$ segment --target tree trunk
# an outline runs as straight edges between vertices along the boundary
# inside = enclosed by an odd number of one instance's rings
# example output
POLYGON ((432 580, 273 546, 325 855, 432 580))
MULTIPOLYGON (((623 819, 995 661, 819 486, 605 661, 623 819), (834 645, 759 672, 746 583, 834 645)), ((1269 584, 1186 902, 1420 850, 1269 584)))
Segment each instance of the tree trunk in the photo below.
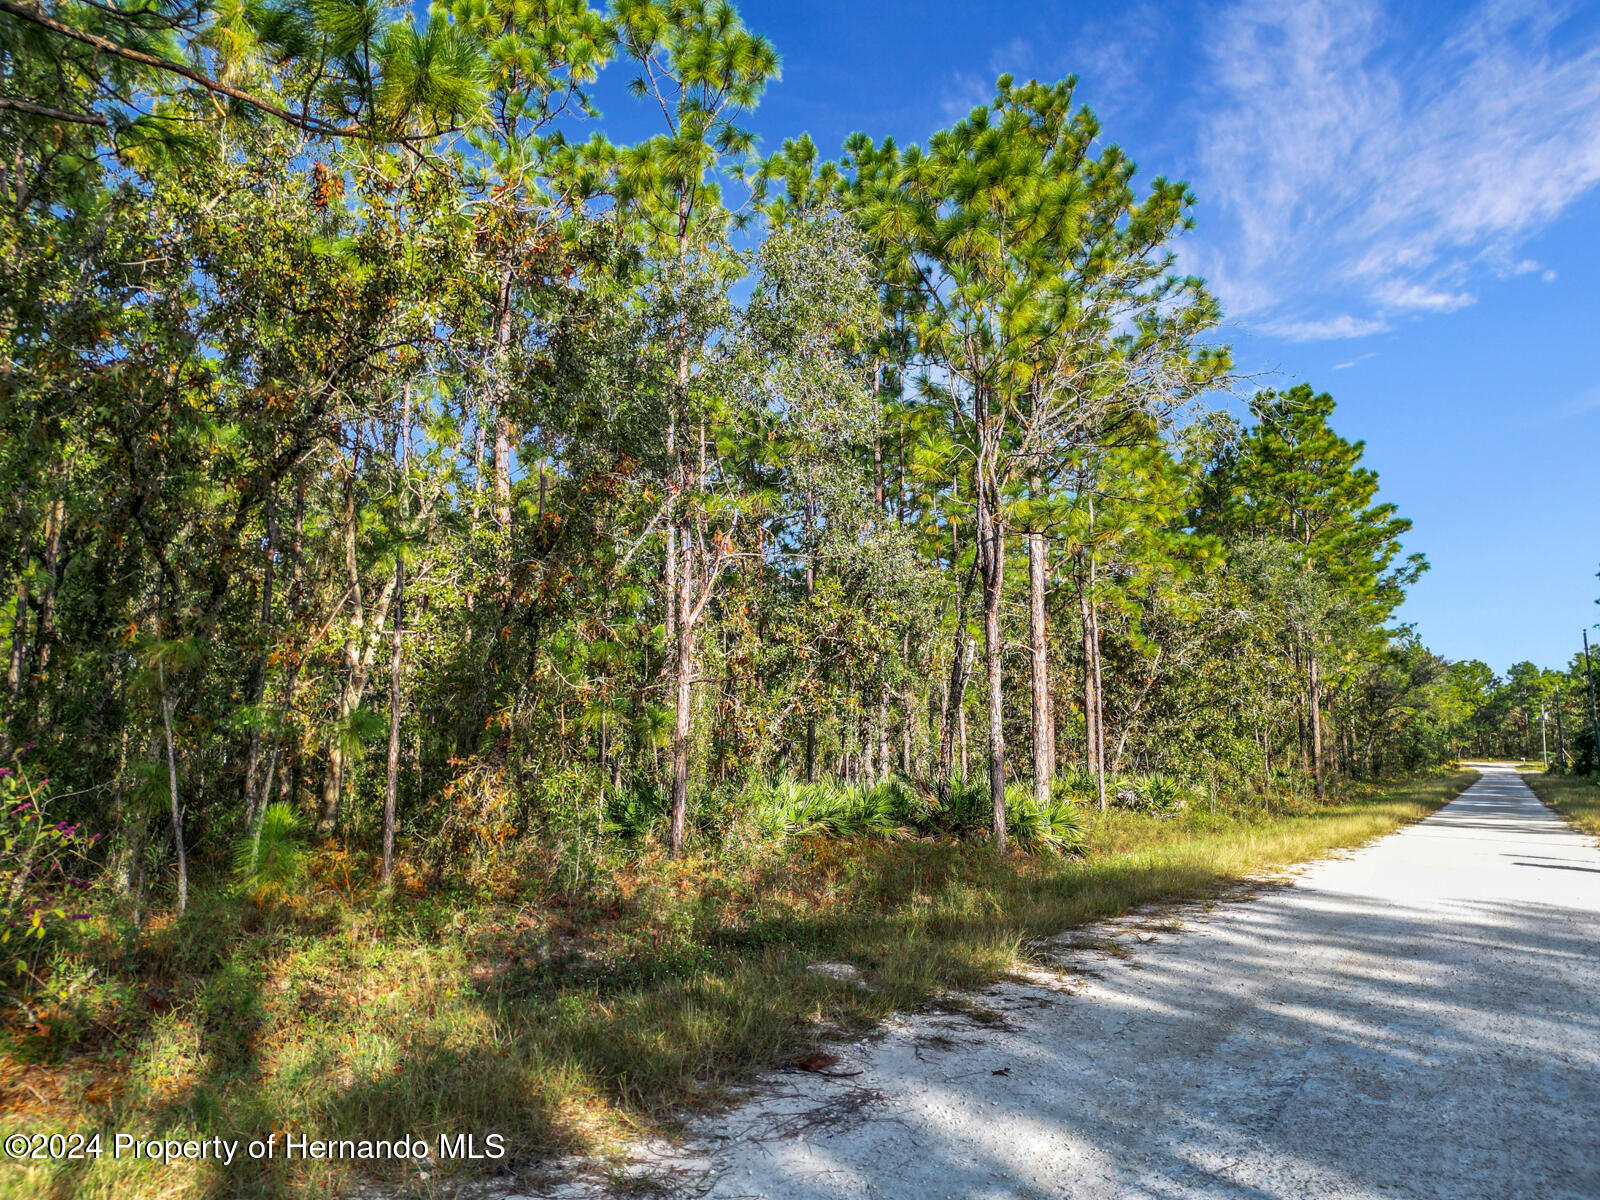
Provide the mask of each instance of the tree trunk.
MULTIPOLYGON (((341 805, 345 762, 344 749, 338 738, 343 736, 341 731, 327 746, 319 803, 316 830, 319 834, 331 834, 336 827, 341 805)), ((345 698, 348 687, 342 690, 336 710, 336 727, 342 729, 353 709, 347 705, 345 698)))
MULTIPOLYGON (((816 551, 814 539, 814 500, 808 492, 804 505, 805 534, 807 551, 804 580, 805 593, 808 598, 814 594, 816 581, 816 551)), ((808 711, 806 720, 805 743, 805 777, 807 782, 814 783, 818 780, 817 743, 817 724, 815 711, 808 711)))
POLYGON ((887 780, 893 773, 890 742, 888 694, 886 686, 880 685, 879 700, 876 724, 878 763, 877 772, 880 780, 887 780))
POLYGON ((857 737, 859 745, 858 762, 859 778, 869 786, 877 783, 877 765, 875 717, 870 707, 864 704, 857 722, 857 737))
POLYGON ((187 862, 175 760, 175 746, 172 725, 172 706, 165 683, 164 668, 158 668, 159 702, 162 716, 169 781, 170 811, 178 871, 177 910, 180 916, 186 911, 188 896, 187 862))
POLYGON ((998 514, 986 503, 980 505, 984 557, 984 621, 988 711, 988 769, 992 809, 992 834, 996 849, 1004 851, 1007 845, 1005 798, 1006 753, 1003 723, 1003 702, 1001 606, 1004 565, 1004 533, 998 514))
MULTIPOLYGON (((268 654, 265 644, 254 665, 250 687, 251 731, 244 774, 244 821, 247 828, 254 823, 257 813, 257 799, 260 794, 257 783, 262 737, 262 708, 265 698, 268 674, 268 654)), ((266 540, 261 615, 262 638, 269 639, 270 633, 274 590, 276 527, 270 495, 265 510, 266 540)))
MULTIPOLYGON (((1301 768, 1310 764, 1309 733, 1307 718, 1307 711, 1309 707, 1309 695, 1305 704, 1296 711, 1297 731, 1297 751, 1301 768)), ((1307 669, 1300 645, 1296 644, 1292 648, 1293 663, 1297 673, 1307 669)))
POLYGON ((675 697, 672 754, 672 779, 669 839, 671 853, 675 856, 681 853, 685 841, 689 766, 689 752, 692 727, 693 631, 690 624, 692 576, 690 557, 691 546, 687 529, 681 529, 677 540, 682 552, 677 577, 677 616, 673 676, 675 697))
POLYGON ((1318 657, 1312 649, 1307 655, 1309 678, 1309 718, 1312 766, 1317 801, 1321 803, 1326 800, 1321 713, 1322 693, 1318 657))
MULTIPOLYGON (((396 823, 403 708, 403 629, 405 618, 405 581, 403 545, 396 548, 394 580, 394 614, 392 623, 390 669, 390 725, 387 751, 385 796, 382 829, 382 879, 386 882, 392 877, 396 823)), ((403 523, 408 510, 405 474, 409 457, 409 427, 411 419, 411 391, 408 383, 404 389, 399 429, 397 457, 400 474, 399 512, 403 523)))
POLYGON ((496 421, 493 462, 494 517, 497 528, 503 534, 508 533, 511 521, 510 478, 510 466, 512 434, 509 420, 499 417, 496 421))
POLYGON ((958 607, 957 639, 946 687, 945 711, 943 715, 939 757, 939 771, 941 783, 947 784, 954 769, 957 740, 960 744, 960 772, 963 778, 966 774, 966 736, 964 695, 970 672, 972 647, 965 633, 964 615, 958 607))
POLYGON ((506 397, 505 372, 512 336, 511 306, 512 302, 512 272, 508 263, 502 270, 496 302, 494 335, 495 341, 495 361, 492 375, 494 435, 492 474, 495 522, 502 536, 509 531, 511 517, 510 496, 510 466, 512 427, 504 411, 506 397))
POLYGON ((897 430, 897 454, 896 513, 899 524, 904 526, 908 519, 909 501, 906 490, 907 466, 904 422, 900 421, 897 430))
POLYGON ((316 830, 321 834, 330 834, 337 824, 342 798, 346 759, 341 740, 350 718, 364 697, 368 679, 398 580, 391 574, 372 612, 368 614, 362 602, 359 571, 355 545, 355 509, 353 481, 347 479, 344 524, 346 567, 355 608, 351 628, 345 643, 346 677, 336 703, 335 736, 328 745, 316 830))
POLYGON ((34 646, 38 673, 42 674, 49 668, 53 647, 60 542, 64 517, 64 498, 56 497, 47 508, 43 570, 45 583, 34 646))
POLYGON ((1047 804, 1055 771, 1054 719, 1051 707, 1045 597, 1048 572, 1047 547, 1043 534, 1035 531, 1027 534, 1029 568, 1029 616, 1033 741, 1033 769, 1036 801, 1047 804))
POLYGON ((395 571, 395 595, 394 616, 391 641, 390 676, 390 726, 387 753, 387 770, 382 832, 382 878, 386 883, 392 876, 396 822, 403 698, 402 676, 403 666, 402 630, 404 619, 404 561, 397 556, 395 571))
POLYGON ((959 765, 960 777, 964 780, 970 775, 968 747, 968 724, 967 715, 964 703, 964 687, 963 692, 959 697, 956 711, 957 723, 957 731, 959 742, 959 765))
MULTIPOLYGON (((1089 607, 1089 618, 1091 630, 1091 647, 1093 655, 1093 684, 1095 715, 1096 759, 1099 768, 1097 779, 1100 807, 1103 812, 1107 808, 1106 789, 1107 762, 1105 744, 1105 719, 1101 645, 1097 605, 1091 596, 1089 607)), ((1092 588, 1095 575, 1095 562, 1092 553, 1090 559, 1090 579, 1092 588)))
MULTIPOLYGON (((473 481, 471 515, 471 529, 476 536, 481 516, 482 496, 484 491, 483 480, 483 467, 485 448, 485 430, 483 422, 486 414, 480 411, 475 422, 474 452, 473 461, 473 481)), ((473 597, 470 590, 467 597, 469 611, 473 606, 473 597)))
MULTIPOLYGON (((876 524, 878 514, 888 514, 885 498, 885 481, 882 433, 881 409, 876 415, 876 425, 872 444, 873 470, 874 524, 876 524)), ((874 399, 881 405, 880 393, 882 372, 882 364, 875 361, 872 386, 874 399)))
POLYGON ((1080 564, 1078 573, 1080 618, 1082 638, 1083 684, 1083 705, 1085 717, 1085 758, 1087 768, 1097 782, 1101 807, 1106 808, 1102 766, 1099 751, 1098 711, 1096 685, 1096 667, 1095 622, 1092 615, 1092 604, 1089 593, 1089 577, 1086 565, 1087 555, 1080 550, 1080 564))
MULTIPOLYGON (((287 621, 291 627, 303 608, 304 566, 304 521, 306 498, 306 486, 303 476, 296 488, 293 534, 288 548, 292 569, 286 605, 287 621)), ((292 709, 297 682, 304 659, 304 653, 287 672, 284 695, 268 761, 266 776, 256 799, 257 809, 264 809, 272 796, 273 783, 282 749, 287 719, 292 709)))
POLYGON ((28 588, 24 579, 19 578, 16 584, 14 616, 12 626, 10 655, 7 672, 8 692, 14 704, 20 692, 27 638, 28 588))
POLYGON ((116 768, 112 780, 112 819, 114 827, 122 831, 122 836, 118 838, 110 855, 108 865, 115 892, 122 897, 130 896, 132 887, 134 850, 138 837, 138 829, 131 820, 127 810, 125 786, 129 730, 128 723, 124 721, 120 730, 116 768))
MULTIPOLYGON (((938 768, 941 787, 947 786, 952 772, 954 750, 959 739, 961 775, 964 779, 967 773, 964 695, 970 672, 972 652, 967 633, 967 617, 972 587, 979 564, 976 558, 957 595, 953 653, 946 689, 945 707, 942 717, 938 768)), ((952 530, 952 570, 956 561, 956 549, 952 530)))

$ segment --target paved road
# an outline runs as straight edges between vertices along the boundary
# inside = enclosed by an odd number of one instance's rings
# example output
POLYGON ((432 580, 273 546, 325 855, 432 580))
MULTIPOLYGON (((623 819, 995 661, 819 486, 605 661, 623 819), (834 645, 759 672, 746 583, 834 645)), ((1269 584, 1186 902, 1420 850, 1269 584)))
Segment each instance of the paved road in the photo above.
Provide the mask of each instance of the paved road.
POLYGON ((1074 994, 1009 984, 991 994, 1009 1025, 984 1031, 954 1015, 909 1017, 882 1039, 852 1048, 841 1066, 864 1071, 848 1080, 788 1076, 775 1091, 722 1119, 688 1190, 722 1198, 947 1197, 1199 1198, 1414 1197, 1551 1200, 1600 1198, 1600 850, 1544 809, 1513 770, 1485 768, 1483 780, 1437 814, 1352 856, 1316 864, 1293 886, 1194 916, 1145 945, 1124 925, 1132 956, 1092 959, 1095 974, 1074 994))

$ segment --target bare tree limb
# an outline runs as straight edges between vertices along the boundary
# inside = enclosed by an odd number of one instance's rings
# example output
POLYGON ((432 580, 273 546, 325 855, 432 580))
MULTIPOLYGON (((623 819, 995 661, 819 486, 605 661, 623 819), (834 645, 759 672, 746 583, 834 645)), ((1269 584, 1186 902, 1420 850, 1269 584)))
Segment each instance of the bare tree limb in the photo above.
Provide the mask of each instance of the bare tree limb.
POLYGON ((97 115, 71 113, 15 98, 0 96, 0 109, 9 109, 52 120, 76 124, 109 127, 110 123, 107 118, 97 115))

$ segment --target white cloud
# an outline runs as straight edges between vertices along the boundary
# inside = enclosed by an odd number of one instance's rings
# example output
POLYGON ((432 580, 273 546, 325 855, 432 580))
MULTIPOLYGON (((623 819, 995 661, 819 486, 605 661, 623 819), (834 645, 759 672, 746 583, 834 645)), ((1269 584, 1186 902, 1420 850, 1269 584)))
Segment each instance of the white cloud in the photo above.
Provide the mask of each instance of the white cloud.
POLYGON ((1469 292, 1458 292, 1436 289, 1424 284, 1413 282, 1408 283, 1395 279, 1386 279, 1375 287, 1374 295, 1385 306, 1395 309, 1406 309, 1445 313, 1458 310, 1476 302, 1476 297, 1469 292))
POLYGON ((1254 329, 1285 340, 1294 342, 1353 339, 1365 337, 1386 331, 1390 327, 1385 321, 1371 318, 1360 318, 1347 314, 1331 318, 1298 320, 1286 319, 1274 319, 1254 325, 1254 329))
POLYGON ((1335 370, 1344 370, 1352 368, 1369 359, 1375 357, 1375 352, 1370 352, 1358 356, 1354 359, 1348 361, 1335 364, 1332 369, 1335 370))
POLYGON ((1485 0, 1450 26, 1374 0, 1238 0, 1221 13, 1206 51, 1214 90, 1200 111, 1200 199, 1223 209, 1220 234, 1196 255, 1231 311, 1282 337, 1355 337, 1382 327, 1386 316, 1456 310, 1475 301, 1465 284, 1486 269, 1497 274, 1540 269, 1514 250, 1600 180, 1600 36, 1568 22, 1576 7, 1525 0, 1485 0), (1338 305, 1347 315, 1323 319, 1314 309, 1338 305), (1290 302, 1301 316, 1282 317, 1290 302))

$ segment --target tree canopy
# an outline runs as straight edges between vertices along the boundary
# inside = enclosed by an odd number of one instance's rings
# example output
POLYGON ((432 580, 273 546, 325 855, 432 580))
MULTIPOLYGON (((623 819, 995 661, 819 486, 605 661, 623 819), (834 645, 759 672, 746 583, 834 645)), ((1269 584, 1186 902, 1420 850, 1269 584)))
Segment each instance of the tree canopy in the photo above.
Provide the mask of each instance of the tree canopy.
POLYGON ((697 0, 454 0, 421 16, 368 3, 0 1, 1 239, 0 471, 4 751, 43 766, 89 825, 120 831, 106 848, 129 895, 164 894, 168 862, 224 865, 238 837, 292 838, 295 823, 436 882, 515 843, 662 837, 670 850, 728 834, 746 789, 784 777, 906 783, 940 805, 982 775, 989 835, 1003 847, 1020 813, 1117 800, 1120 778, 1139 771, 1264 793, 1435 763, 1466 747, 1506 749, 1551 680, 1495 680, 1429 654, 1393 615, 1424 563, 1326 396, 1307 385, 1255 394, 1237 421, 1218 301, 1176 262, 1198 200, 1181 181, 1144 181, 1066 81, 998 80, 993 98, 917 146, 855 134, 832 160, 803 134, 763 158, 747 120, 781 67, 777 49, 726 4, 697 0), (592 92, 603 71, 623 72, 656 130, 631 145, 608 140, 592 92))

